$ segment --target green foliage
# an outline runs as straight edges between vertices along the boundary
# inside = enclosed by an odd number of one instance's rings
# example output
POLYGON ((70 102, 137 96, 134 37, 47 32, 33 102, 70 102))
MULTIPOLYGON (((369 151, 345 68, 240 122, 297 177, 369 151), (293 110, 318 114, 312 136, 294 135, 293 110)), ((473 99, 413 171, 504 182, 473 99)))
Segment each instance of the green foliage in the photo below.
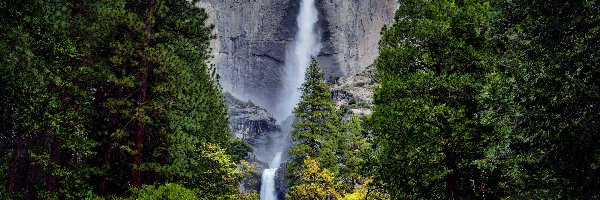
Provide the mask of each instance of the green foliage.
POLYGON ((354 116, 341 127, 343 129, 338 138, 338 147, 337 152, 340 152, 340 161, 341 165, 338 177, 340 177, 343 181, 344 189, 349 192, 353 191, 357 185, 365 186, 367 179, 364 175, 365 174, 363 169, 367 163, 367 153, 371 150, 371 146, 364 135, 365 131, 363 128, 361 119, 357 116, 354 116))
MULTIPOLYGON (((402 0, 393 25, 384 29, 374 78, 379 84, 374 96, 374 112, 364 128, 357 116, 342 124, 322 73, 314 60, 308 69, 302 89, 302 99, 293 112, 297 119, 292 133, 294 142, 288 170, 291 186, 287 197, 294 199, 598 199, 600 182, 600 83, 599 78, 600 6, 597 1, 483 0, 402 0)), ((213 26, 204 24, 209 16, 192 1, 179 0, 15 1, 0 1, 0 161, 0 199, 95 199, 110 198, 161 199, 259 199, 256 191, 238 192, 240 181, 257 175, 257 167, 244 162, 252 148, 242 141, 232 139, 228 131, 227 112, 214 67, 207 64, 213 26)), ((349 107, 366 107, 351 98, 349 107)))
POLYGON ((481 84, 479 80, 485 75, 485 42, 486 14, 491 6, 480 1, 437 1, 411 0, 402 2, 396 16, 397 23, 383 31, 383 38, 380 44, 380 56, 375 63, 378 71, 377 77, 382 85, 376 91, 374 113, 370 121, 370 127, 374 133, 378 165, 375 179, 385 182, 383 186, 393 199, 400 198, 437 199, 441 198, 456 199, 469 199, 482 197, 485 192, 478 189, 485 185, 484 180, 485 174, 474 165, 474 161, 483 158, 482 141, 485 129, 478 123, 477 112, 479 107, 476 97, 481 84))
MULTIPOLYGON (((313 59, 305 76, 305 81, 301 87, 302 95, 300 101, 294 110, 294 114, 297 120, 293 125, 292 135, 295 145, 289 152, 296 164, 300 164, 302 159, 307 156, 312 156, 318 159, 326 168, 333 168, 338 161, 335 155, 336 143, 334 140, 337 137, 339 120, 335 106, 332 100, 330 91, 324 80, 324 74, 318 68, 317 62, 313 59)), ((292 162, 289 166, 295 167, 297 165, 292 162)))
POLYGON ((70 24, 79 22, 80 18, 70 18, 68 13, 72 5, 66 2, 21 1, 2 5, 2 36, 0 42, 2 57, 0 65, 0 100, 1 104, 0 125, 0 141, 4 160, 8 160, 5 173, 7 193, 12 194, 20 193, 22 186, 17 184, 17 180, 22 180, 27 168, 31 174, 44 174, 31 179, 30 191, 39 188, 46 187, 49 192, 29 193, 27 197, 64 198, 80 198, 79 193, 69 192, 75 190, 85 192, 90 191, 89 176, 96 171, 84 161, 92 155, 91 149, 97 144, 88 138, 86 130, 82 126, 89 124, 90 120, 84 117, 92 112, 89 107, 91 96, 85 83, 81 81, 90 67, 81 64, 82 54, 86 51, 86 47, 78 43, 79 39, 71 36, 86 32, 82 28, 70 24), (61 188, 57 187, 57 178, 64 181, 61 188))
POLYGON ((146 200, 193 200, 198 199, 193 191, 184 187, 180 185, 176 184, 167 183, 167 184, 157 187, 145 185, 139 191, 135 192, 133 199, 146 200))
MULTIPOLYGON (((6 179, 1 179, 3 196, 20 199, 79 199, 97 197, 127 197, 131 189, 143 184, 154 185, 175 184, 187 187, 199 196, 214 199, 233 198, 238 194, 237 185, 242 175, 236 166, 249 155, 250 147, 241 141, 231 139, 228 129, 227 112, 214 67, 207 65, 209 42, 213 39, 212 28, 204 23, 209 16, 192 1, 177 0, 173 1, 158 0, 141 2, 121 0, 81 1, 16 1, 0 2, 0 54, 0 162, 0 171, 6 179)), ((156 189, 160 193, 178 189, 167 185, 156 189)))
POLYGON ((342 124, 340 117, 346 114, 337 110, 332 100, 330 91, 324 79, 323 73, 319 70, 317 62, 314 58, 305 75, 305 82, 301 87, 302 95, 300 101, 294 111, 297 120, 293 125, 292 137, 295 145, 290 151, 291 161, 287 163, 287 177, 291 188, 286 197, 293 199, 341 199, 347 192, 349 199, 362 197, 366 196, 371 183, 370 178, 364 171, 369 152, 371 146, 368 142, 359 117, 354 116, 347 122, 342 124))
POLYGON ((578 1, 574 2, 509 0, 491 1, 430 1, 412 0, 402 2, 396 16, 396 23, 385 30, 380 46, 381 55, 376 62, 378 73, 376 79, 382 84, 375 94, 375 109, 368 125, 374 136, 376 158, 374 168, 375 182, 394 198, 427 199, 436 198, 465 199, 492 198, 521 199, 594 199, 600 197, 596 188, 600 185, 600 173, 598 165, 600 135, 596 133, 599 124, 598 105, 598 80, 590 77, 598 75, 598 68, 600 5, 595 1, 578 1))
POLYGON ((597 1, 576 1, 567 3, 558 1, 497 1, 491 30, 495 32, 490 37, 490 44, 497 48, 494 72, 487 76, 487 84, 480 97, 486 106, 482 114, 484 123, 494 126, 494 137, 490 137, 491 145, 487 149, 485 159, 478 163, 482 168, 498 171, 498 192, 502 197, 520 199, 592 199, 599 198, 600 194, 597 189, 600 184, 600 171, 597 167, 598 161, 600 136, 598 130, 600 117, 598 111, 600 82, 591 76, 597 76, 600 71, 598 65, 599 53, 600 6, 597 1))
POLYGON ((249 153, 253 151, 253 149, 251 145, 240 139, 234 139, 228 144, 227 149, 229 155, 231 155, 233 160, 237 163, 246 159, 249 157, 249 153))

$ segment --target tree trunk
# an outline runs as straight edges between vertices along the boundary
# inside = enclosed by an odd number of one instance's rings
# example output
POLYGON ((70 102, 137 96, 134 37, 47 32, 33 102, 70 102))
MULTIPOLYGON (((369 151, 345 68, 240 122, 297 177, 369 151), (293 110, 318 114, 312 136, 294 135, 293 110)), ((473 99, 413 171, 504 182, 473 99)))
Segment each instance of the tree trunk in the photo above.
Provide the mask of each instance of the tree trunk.
POLYGON ((446 192, 448 199, 453 200, 458 199, 458 190, 457 186, 458 178, 457 174, 458 168, 458 163, 457 158, 455 153, 450 146, 450 142, 452 139, 452 130, 449 125, 445 118, 442 123, 444 128, 445 135, 444 142, 442 149, 446 159, 445 164, 446 170, 450 170, 446 177, 446 192))
POLYGON ((446 157, 446 166, 447 170, 450 170, 450 173, 447 175, 446 180, 446 187, 448 198, 452 200, 457 199, 457 174, 456 176, 457 170, 457 162, 455 154, 449 148, 446 144, 443 151, 446 157))
POLYGON ((27 163, 30 163, 28 164, 27 173, 27 184, 25 194, 26 199, 29 200, 34 200, 39 198, 37 198, 38 194, 38 190, 35 186, 37 182, 40 175, 39 166, 35 164, 35 163, 28 159, 27 163))
POLYGON ((56 167, 60 162, 60 154, 59 143, 55 135, 51 133, 52 135, 50 140, 51 144, 50 157, 50 168, 49 173, 46 178, 47 183, 47 188, 48 192, 52 193, 56 191, 58 182, 58 178, 52 173, 55 171, 56 167))
MULTIPOLYGON (((113 148, 113 144, 115 139, 113 135, 115 134, 118 129, 119 116, 119 112, 122 107, 118 106, 111 109, 114 109, 112 114, 109 114, 110 121, 109 134, 107 138, 107 142, 104 150, 104 154, 102 160, 102 169, 103 171, 99 181, 99 194, 104 195, 106 191, 106 184, 108 175, 107 174, 111 167, 110 164, 113 148)), ((123 90, 123 86, 117 86, 118 88, 116 92, 115 98, 120 98, 122 94, 123 90)))
MULTIPOLYGON (((113 139, 112 135, 109 135, 107 139, 108 139, 103 157, 102 164, 103 173, 102 174, 99 181, 99 194, 104 195, 106 191, 106 184, 107 174, 110 169, 110 163, 112 152, 113 139)), ((112 119, 116 119, 116 117, 111 117, 111 127, 113 127, 117 125, 113 122, 116 122, 112 119)), ((109 134, 114 134, 114 131, 110 131, 109 134)))
MULTIPOLYGON (((146 29, 144 35, 144 40, 142 49, 143 53, 140 64, 141 64, 141 68, 140 79, 141 83, 139 89, 139 97, 136 106, 139 108, 145 106, 147 100, 148 78, 150 64, 147 59, 148 59, 148 55, 147 50, 150 45, 151 41, 151 31, 153 27, 153 20, 155 1, 153 0, 149 0, 145 18, 146 29)), ((141 185, 141 173, 139 167, 142 163, 142 152, 145 124, 140 118, 144 116, 138 116, 139 118, 135 120, 134 129, 134 133, 133 137, 134 147, 133 163, 132 178, 131 183, 134 188, 139 188, 141 185)))
POLYGON ((17 143, 14 154, 13 154, 8 172, 7 183, 7 192, 10 194, 14 193, 16 184, 16 177, 18 173, 19 166, 21 162, 21 159, 23 155, 24 151, 24 140, 23 136, 22 136, 17 143))
POLYGON ((137 188, 141 187, 141 172, 139 168, 139 167, 142 163, 142 148, 143 138, 144 124, 141 122, 136 122, 135 128, 134 141, 134 149, 132 162, 133 162, 132 168, 133 166, 132 173, 132 178, 131 183, 132 187, 137 188))

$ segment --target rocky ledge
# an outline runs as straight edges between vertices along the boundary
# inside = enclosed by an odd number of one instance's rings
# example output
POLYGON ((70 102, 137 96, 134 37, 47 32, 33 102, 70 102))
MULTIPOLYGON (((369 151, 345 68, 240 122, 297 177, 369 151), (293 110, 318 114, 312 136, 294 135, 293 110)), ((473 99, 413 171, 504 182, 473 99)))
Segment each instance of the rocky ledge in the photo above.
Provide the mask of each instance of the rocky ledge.
POLYGON ((244 140, 253 146, 259 146, 267 141, 269 133, 280 132, 281 128, 271 114, 267 112, 264 108, 258 107, 248 100, 247 102, 236 99, 231 94, 225 93, 225 101, 228 106, 230 122, 230 130, 234 136, 234 137, 239 138, 244 140))

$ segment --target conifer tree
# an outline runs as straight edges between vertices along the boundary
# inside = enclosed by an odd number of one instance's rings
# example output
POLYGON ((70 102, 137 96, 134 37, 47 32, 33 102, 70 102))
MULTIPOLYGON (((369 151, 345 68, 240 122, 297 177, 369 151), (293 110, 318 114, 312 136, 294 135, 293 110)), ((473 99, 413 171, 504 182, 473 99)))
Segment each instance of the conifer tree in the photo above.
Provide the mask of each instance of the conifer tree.
POLYGON ((293 125, 294 130, 292 132, 293 140, 295 145, 289 153, 297 163, 291 163, 292 168, 301 163, 300 160, 307 156, 311 156, 319 160, 324 167, 334 167, 337 162, 335 151, 337 147, 335 139, 339 131, 337 126, 339 120, 337 115, 335 106, 332 100, 330 91, 324 80, 324 74, 319 70, 317 61, 314 58, 305 75, 305 81, 301 88, 302 95, 300 101, 294 110, 294 114, 297 120, 293 125))
POLYGON ((76 199, 93 198, 96 194, 105 197, 126 197, 146 184, 169 186, 170 182, 187 188, 201 198, 218 199, 235 199, 238 194, 237 185, 243 173, 236 166, 247 156, 250 147, 238 140, 232 140, 228 128, 227 112, 213 67, 207 65, 209 41, 214 38, 211 26, 205 24, 208 14, 196 6, 197 1, 178 0, 174 1, 155 0, 143 1, 111 0, 93 1, 6 1, 0 2, 0 11, 3 17, 0 21, 0 103, 0 171, 6 179, 0 180, 0 198, 19 199, 76 199))
POLYGON ((597 189, 600 185, 600 153, 598 145, 600 141, 599 89, 600 83, 597 78, 600 71, 599 63, 600 55, 600 4, 596 1, 498 1, 494 5, 498 10, 494 13, 490 43, 495 49, 496 64, 493 72, 487 78, 488 82, 480 97, 487 107, 482 114, 483 122, 494 126, 494 137, 489 137, 490 144, 487 148, 487 155, 479 164, 487 170, 497 169, 498 195, 504 198, 526 199, 600 199, 600 193, 597 189))
POLYGON ((374 96, 375 104, 373 117, 370 121, 371 128, 376 138, 375 144, 379 163, 376 170, 376 179, 384 183, 384 187, 393 199, 408 198, 431 199, 443 198, 448 199, 471 199, 483 196, 484 174, 472 163, 483 157, 482 140, 486 128, 478 124, 479 105, 477 99, 481 79, 485 74, 485 41, 486 15, 490 7, 486 2, 472 0, 446 1, 407 0, 402 2, 396 16, 396 23, 383 31, 383 37, 380 43, 380 56, 375 63, 377 70, 377 78, 381 84, 374 96))
MULTIPOLYGON (((209 41, 213 38, 212 27, 204 24, 208 15, 191 1, 169 1, 157 0, 144 2, 130 2, 116 1, 105 4, 100 9, 112 27, 128 27, 129 32, 114 32, 112 38, 121 38, 111 44, 114 49, 110 58, 109 68, 114 85, 108 103, 108 110, 115 110, 116 118, 133 123, 123 123, 111 136, 104 138, 104 142, 118 139, 107 143, 107 149, 117 150, 118 168, 129 167, 131 171, 128 181, 132 187, 138 187, 142 184, 152 184, 168 182, 177 183, 190 188, 207 197, 229 196, 237 194, 236 188, 238 173, 235 169, 235 164, 245 155, 229 155, 229 148, 237 147, 238 141, 232 141, 228 131, 227 112, 214 70, 207 65, 209 41), (115 142, 124 149, 114 148, 115 142)), ((117 173, 106 176, 118 177, 117 173)), ((124 182, 120 177, 115 181, 124 182)), ((113 172, 121 173, 122 169, 113 172)))
POLYGON ((84 27, 77 26, 83 19, 72 15, 73 4, 66 1, 9 1, 0 3, 2 19, 0 19, 0 51, 2 55, 0 63, 0 113, 0 123, 2 127, 0 131, 0 145, 2 155, 0 168, 6 180, 0 190, 5 190, 7 196, 1 198, 82 198, 83 194, 92 191, 89 177, 95 170, 84 162, 92 155, 91 148, 96 144, 89 139, 85 127, 91 121, 84 117, 92 113, 90 107, 91 95, 85 83, 91 66, 84 65, 84 55, 89 49, 84 44, 81 36, 86 34, 84 27))
POLYGON ((371 147, 364 135, 364 131, 361 120, 358 116, 354 115, 342 126, 343 129, 340 133, 338 139, 338 147, 337 151, 341 153, 340 158, 340 163, 341 165, 338 177, 343 181, 345 190, 350 191, 354 190, 356 185, 363 185, 367 180, 367 178, 363 176, 362 168, 366 166, 366 157, 367 152, 371 147))
POLYGON ((288 176, 292 186, 299 184, 297 181, 303 179, 293 172, 303 169, 304 159, 308 156, 312 157, 320 162, 320 167, 325 168, 337 174, 337 165, 339 161, 337 153, 337 141, 339 118, 337 114, 335 106, 332 100, 330 91, 324 80, 324 74, 319 70, 317 61, 314 58, 305 75, 305 81, 301 88, 302 95, 300 101, 294 110, 294 113, 297 120, 293 125, 293 129, 292 133, 294 145, 290 151, 292 161, 287 164, 288 172, 288 176))

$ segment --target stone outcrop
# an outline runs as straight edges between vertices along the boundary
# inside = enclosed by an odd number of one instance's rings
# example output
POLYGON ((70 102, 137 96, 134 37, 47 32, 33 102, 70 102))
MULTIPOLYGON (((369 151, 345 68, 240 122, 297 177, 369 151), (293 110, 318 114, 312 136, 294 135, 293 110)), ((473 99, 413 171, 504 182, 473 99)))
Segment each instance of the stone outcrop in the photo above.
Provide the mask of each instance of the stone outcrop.
MULTIPOLYGON (((296 17, 299 7, 299 0, 200 0, 198 6, 205 8, 209 14, 210 18, 209 23, 215 24, 215 32, 217 39, 213 42, 214 62, 220 75, 223 89, 239 99, 251 100, 262 107, 269 109, 274 105, 280 90, 285 62, 286 51, 293 41, 297 29, 296 24, 296 17)), ((322 49, 318 58, 321 66, 331 82, 338 79, 356 75, 362 71, 371 64, 378 54, 377 44, 379 40, 380 31, 383 26, 392 22, 397 5, 397 0, 315 0, 320 13, 319 20, 319 29, 321 33, 322 49)))
POLYGON ((251 100, 261 106, 272 105, 273 92, 278 91, 281 84, 281 77, 285 59, 286 48, 292 41, 295 34, 296 15, 299 6, 295 1, 289 0, 201 0, 198 5, 206 9, 210 17, 209 22, 214 24, 217 38, 212 45, 214 57, 214 63, 217 67, 223 89, 237 98, 245 100, 251 100))
POLYGON ((225 101, 228 106, 230 126, 230 129, 234 137, 242 139, 255 147, 263 144, 270 139, 269 135, 274 132, 281 132, 281 127, 276 122, 276 120, 266 110, 255 105, 251 102, 247 102, 239 100, 227 93, 225 96, 225 101))

